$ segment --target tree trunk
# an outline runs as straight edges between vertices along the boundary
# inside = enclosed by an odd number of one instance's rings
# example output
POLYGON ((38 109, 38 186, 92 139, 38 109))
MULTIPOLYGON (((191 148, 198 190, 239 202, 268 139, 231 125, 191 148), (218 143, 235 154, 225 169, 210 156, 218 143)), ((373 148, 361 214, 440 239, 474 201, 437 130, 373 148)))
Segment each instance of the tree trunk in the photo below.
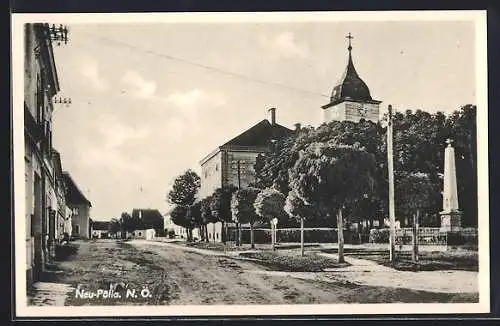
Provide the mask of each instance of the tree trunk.
POLYGON ((227 231, 225 227, 226 225, 224 221, 222 221, 221 224, 221 241, 224 245, 226 242, 226 231, 227 231))
POLYGON ((413 262, 416 263, 418 262, 418 223, 419 211, 418 208, 415 215, 414 213, 413 220, 413 230, 412 245, 413 243, 412 258, 413 262))
POLYGON ((212 225, 213 233, 212 231, 213 240, 214 244, 216 242, 215 235, 216 234, 215 231, 216 230, 215 226, 215 222, 213 222, 212 225))
POLYGON ((339 263, 343 263, 345 262, 344 257, 344 243, 343 228, 343 224, 342 209, 341 207, 338 211, 337 218, 338 239, 338 261, 339 263))
POLYGON ((208 242, 209 242, 208 226, 206 223, 204 226, 204 230, 203 230, 205 234, 205 241, 208 242))
POLYGON ((253 223, 250 223, 250 236, 251 248, 253 249, 255 248, 254 239, 254 234, 253 223))
POLYGON ((274 229, 275 227, 273 223, 271 221, 271 234, 272 248, 273 252, 275 249, 275 234, 274 229))
POLYGON ((241 223, 238 223, 238 243, 240 247, 242 244, 242 230, 241 223))
POLYGON ((304 220, 302 217, 300 220, 300 226, 301 230, 300 230, 301 248, 301 256, 304 256, 304 220))
POLYGON ((236 233, 235 237, 234 241, 235 239, 235 244, 236 246, 240 246, 238 234, 239 230, 239 223, 237 222, 235 223, 236 229, 236 233))

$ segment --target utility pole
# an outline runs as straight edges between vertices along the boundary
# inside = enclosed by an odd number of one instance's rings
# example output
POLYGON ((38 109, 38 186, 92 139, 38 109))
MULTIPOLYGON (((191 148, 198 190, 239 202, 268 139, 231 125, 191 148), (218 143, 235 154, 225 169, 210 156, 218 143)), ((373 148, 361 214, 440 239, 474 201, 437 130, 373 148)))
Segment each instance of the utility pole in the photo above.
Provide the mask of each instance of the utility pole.
MULTIPOLYGON (((237 171, 237 175, 238 189, 239 191, 241 188, 241 160, 231 161, 236 164, 237 171)), ((237 235, 236 236, 236 246, 241 246, 241 224, 238 222, 236 222, 237 235)), ((234 164, 233 167, 234 169, 234 164)))
POLYGON ((390 247, 390 262, 395 262, 395 214, 394 191, 394 179, 393 156, 393 132, 392 109, 392 105, 388 105, 388 116, 387 139, 388 170, 389 192, 389 208, 390 230, 390 237, 389 241, 390 247))
MULTIPOLYGON (((238 190, 242 189, 241 188, 241 170, 240 166, 241 162, 239 159, 237 162, 237 166, 238 184, 238 190)), ((237 246, 241 246, 241 225, 238 221, 237 224, 237 246)))

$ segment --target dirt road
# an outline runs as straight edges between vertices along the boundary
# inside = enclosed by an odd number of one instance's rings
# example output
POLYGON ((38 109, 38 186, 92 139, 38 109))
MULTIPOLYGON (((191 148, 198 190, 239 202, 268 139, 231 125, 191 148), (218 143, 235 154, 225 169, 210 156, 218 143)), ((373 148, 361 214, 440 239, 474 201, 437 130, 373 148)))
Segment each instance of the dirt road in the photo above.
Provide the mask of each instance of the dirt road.
POLYGON ((189 252, 174 246, 166 246, 160 243, 141 241, 121 242, 99 240, 94 242, 81 242, 77 255, 70 260, 61 263, 60 268, 65 272, 58 276, 57 282, 70 284, 75 288, 89 292, 111 288, 115 290, 136 289, 139 294, 142 289, 147 289, 147 296, 99 299, 76 297, 74 292, 69 294, 64 305, 117 305, 145 304, 164 305, 237 304, 270 304, 335 303, 446 302, 477 302, 478 295, 465 293, 440 293, 398 288, 354 284, 344 277, 339 277, 326 282, 314 277, 310 279, 305 273, 303 278, 290 277, 285 273, 267 272, 264 268, 253 263, 224 257, 203 255, 199 253, 189 252))

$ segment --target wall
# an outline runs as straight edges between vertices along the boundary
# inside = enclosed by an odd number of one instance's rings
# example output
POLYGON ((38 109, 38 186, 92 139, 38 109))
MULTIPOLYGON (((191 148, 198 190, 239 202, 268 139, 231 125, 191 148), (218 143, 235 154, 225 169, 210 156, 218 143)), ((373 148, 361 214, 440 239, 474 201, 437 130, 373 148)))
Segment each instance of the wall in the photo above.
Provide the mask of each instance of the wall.
POLYGON ((362 103, 349 101, 345 101, 338 104, 334 106, 324 109, 323 116, 326 123, 333 121, 342 121, 346 120, 350 121, 357 122, 362 118, 366 120, 370 120, 374 122, 379 122, 379 104, 369 103, 362 103), (366 117, 359 114, 358 108, 361 104, 367 111, 366 117))
POLYGON ((328 123, 335 120, 336 121, 341 121, 345 120, 345 102, 342 102, 338 104, 324 109, 323 110, 323 122, 328 123))
POLYGON ((207 226, 209 242, 222 242, 222 224, 221 222, 217 222, 215 223, 208 223, 207 226))
POLYGON ((227 150, 227 160, 226 179, 227 185, 231 185, 238 186, 238 166, 237 161, 240 160, 240 184, 242 188, 248 186, 255 181, 255 171, 254 167, 256 158, 261 151, 247 151, 227 150))
POLYGON ((135 230, 133 233, 133 237, 137 239, 141 239, 152 240, 155 236, 155 230, 153 229, 149 229, 145 230, 135 230))
POLYGON ((222 186, 222 171, 221 173, 222 165, 222 152, 220 151, 210 158, 201 165, 201 177, 200 198, 204 198, 212 194, 214 190, 222 186))
MULTIPOLYGON (((36 133, 36 129, 44 124, 51 130, 53 105, 49 102, 56 89, 55 85, 49 85, 49 75, 52 71, 50 62, 42 63, 42 56, 35 56, 35 47, 41 42, 35 35, 33 25, 25 24, 24 81, 24 103, 28 113, 36 125, 29 128, 30 132, 25 132, 25 211, 26 231, 27 284, 29 286, 38 279, 39 274, 42 270, 47 258, 44 235, 48 233, 49 205, 56 204, 54 193, 51 151, 42 151, 42 145, 47 145, 46 149, 51 146, 51 131, 44 137, 40 143, 34 144, 29 134, 36 133)), ((50 51, 42 45, 39 49, 50 51)))
POLYGON ((345 119, 351 121, 358 122, 362 118, 376 122, 379 120, 379 104, 367 103, 361 103, 346 101, 345 104, 345 119), (365 117, 359 114, 358 108, 361 104, 365 108, 367 113, 365 117))
POLYGON ((78 214, 73 214, 71 218, 72 220, 72 237, 78 239, 89 239, 89 221, 90 207, 84 204, 80 205, 75 205, 71 204, 68 205, 71 209, 78 208, 78 214), (76 225, 79 225, 79 233, 76 232, 76 225))

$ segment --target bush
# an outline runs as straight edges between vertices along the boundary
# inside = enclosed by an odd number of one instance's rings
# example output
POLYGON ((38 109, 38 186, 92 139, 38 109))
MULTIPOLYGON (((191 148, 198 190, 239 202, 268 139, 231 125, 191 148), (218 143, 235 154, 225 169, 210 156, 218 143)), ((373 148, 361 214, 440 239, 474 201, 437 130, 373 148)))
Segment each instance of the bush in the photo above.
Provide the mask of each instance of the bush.
POLYGON ((172 239, 175 238, 175 231, 173 230, 169 230, 168 233, 168 238, 172 239))
MULTIPOLYGON (((337 236, 337 230, 324 228, 304 228, 304 243, 334 243, 338 241, 337 236)), ((300 243, 300 228, 291 228, 287 229, 277 229, 277 243, 300 243)), ((257 244, 267 244, 271 243, 271 229, 254 229, 254 242, 257 244)), ((355 232, 344 230, 344 242, 350 244, 358 240, 355 232)), ((244 243, 250 243, 250 229, 244 228, 241 235, 242 241, 244 243)), ((230 228, 228 232, 228 240, 233 242, 236 238, 236 229, 230 228)))
POLYGON ((370 229, 369 242, 372 243, 389 243, 389 229, 372 229, 371 231, 370 229))

